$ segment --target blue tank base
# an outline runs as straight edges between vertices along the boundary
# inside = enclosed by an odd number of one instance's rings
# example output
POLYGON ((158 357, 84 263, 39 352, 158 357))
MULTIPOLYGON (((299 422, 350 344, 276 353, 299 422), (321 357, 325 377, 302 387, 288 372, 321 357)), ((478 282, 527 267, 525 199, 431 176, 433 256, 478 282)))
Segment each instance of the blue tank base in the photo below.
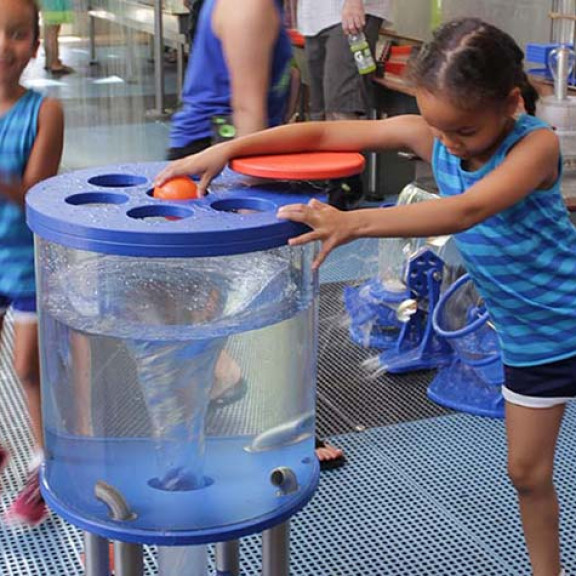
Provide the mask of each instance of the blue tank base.
MULTIPOLYGON (((277 450, 250 452, 244 449, 252 437, 212 438, 206 444, 205 478, 212 480, 201 489, 173 491, 160 490, 149 479, 157 477, 153 441, 106 440, 107 457, 113 465, 108 470, 110 477, 101 478, 102 470, 93 455, 104 448, 102 442, 96 439, 72 441, 59 448, 75 456, 82 454, 84 465, 73 469, 43 465, 41 476, 41 490, 47 505, 60 516, 78 528, 106 539, 139 544, 167 546, 197 545, 234 540, 269 529, 285 522, 309 502, 319 483, 319 464, 317 458, 300 459, 301 443, 289 445, 277 450), (94 496, 94 487, 100 478, 124 494, 136 516, 127 520, 115 520, 109 517, 107 507, 94 496), (289 463, 299 481, 298 491, 284 495, 269 481, 270 471, 289 463), (251 475, 240 475, 235 472, 248 468, 251 475)), ((62 462, 61 454, 56 454, 56 460, 62 462)), ((51 439, 48 445, 56 446, 51 439)), ((54 452, 47 459, 54 458, 54 452)))
POLYGON ((444 407, 485 417, 504 418, 504 401, 501 390, 501 384, 488 383, 482 379, 471 366, 464 364, 461 360, 457 359, 448 366, 441 369, 428 387, 428 397, 434 402, 444 407))

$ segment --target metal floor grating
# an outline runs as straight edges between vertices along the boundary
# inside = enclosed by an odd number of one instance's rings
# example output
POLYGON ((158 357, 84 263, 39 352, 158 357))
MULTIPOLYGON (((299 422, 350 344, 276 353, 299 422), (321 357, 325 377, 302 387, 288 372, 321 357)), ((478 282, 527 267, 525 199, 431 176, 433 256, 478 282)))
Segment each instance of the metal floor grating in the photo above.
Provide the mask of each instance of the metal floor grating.
MULTIPOLYGON (((292 521, 291 576, 399 576, 413 573, 424 576, 528 576, 530 572, 519 523, 514 493, 506 478, 504 426, 503 422, 448 412, 428 402, 425 392, 432 373, 426 372, 400 376, 382 375, 372 380, 361 364, 376 351, 361 349, 350 342, 343 314, 341 288, 356 276, 342 263, 329 266, 322 285, 319 338, 318 433, 334 436, 333 442, 345 449, 348 461, 343 469, 322 474, 320 488, 311 503, 292 521)), ((81 576, 82 537, 79 531, 54 516, 37 530, 10 529, 0 524, 0 576, 81 576)), ((0 349, 0 438, 9 445, 13 456, 10 466, 1 478, 0 511, 5 511, 24 479, 30 439, 22 398, 9 366, 10 330, 0 349)), ((557 479, 563 512, 563 546, 569 572, 576 575, 576 487, 570 483, 576 472, 576 437, 565 432, 576 427, 576 409, 569 408, 560 442, 557 479)), ((253 536, 242 540, 242 576, 258 576, 260 563, 259 536, 253 536)), ((146 548, 146 576, 156 575, 155 549, 146 548)))

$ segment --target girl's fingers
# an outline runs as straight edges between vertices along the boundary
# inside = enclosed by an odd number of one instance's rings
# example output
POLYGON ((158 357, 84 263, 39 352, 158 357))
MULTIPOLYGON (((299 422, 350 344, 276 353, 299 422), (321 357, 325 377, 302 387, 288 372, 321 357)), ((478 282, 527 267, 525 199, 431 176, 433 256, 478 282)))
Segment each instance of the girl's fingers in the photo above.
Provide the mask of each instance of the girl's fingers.
POLYGON ((171 169, 168 167, 164 169, 155 177, 155 179, 153 183, 154 186, 160 186, 166 182, 171 176, 171 169))
POLYGON ((320 239, 317 233, 312 231, 307 233, 306 233, 291 239, 288 242, 290 246, 297 246, 306 244, 320 239))
POLYGON ((302 223, 307 223, 307 206, 303 204, 292 204, 280 207, 277 213, 277 217, 282 219, 286 219, 302 223))
POLYGON ((198 192, 200 196, 205 196, 207 192, 208 185, 209 185, 212 179, 212 175, 210 173, 206 172, 202 175, 202 176, 198 184, 198 192))
POLYGON ((328 254, 329 253, 324 253, 324 251, 320 251, 316 258, 315 259, 312 264, 312 268, 313 270, 317 270, 322 264, 325 260, 328 254))
POLYGON ((156 177, 154 183, 155 186, 160 186, 168 180, 174 177, 185 173, 181 168, 181 161, 176 161, 171 163, 162 170, 156 177))

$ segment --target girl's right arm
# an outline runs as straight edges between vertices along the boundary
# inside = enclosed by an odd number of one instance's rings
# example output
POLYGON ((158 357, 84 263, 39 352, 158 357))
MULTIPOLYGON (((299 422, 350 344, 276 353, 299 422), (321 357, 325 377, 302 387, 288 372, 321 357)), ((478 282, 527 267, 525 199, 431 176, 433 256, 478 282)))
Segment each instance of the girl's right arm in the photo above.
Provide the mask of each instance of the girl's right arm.
POLYGON ((377 121, 361 120, 356 121, 310 122, 292 124, 266 130, 214 146, 198 154, 187 157, 169 164, 156 178, 155 185, 160 185, 167 180, 179 175, 201 175, 199 190, 203 195, 209 183, 226 165, 233 158, 245 156, 323 151, 356 151, 386 149, 409 149, 426 161, 430 161, 433 143, 433 136, 431 130, 422 118, 416 115, 405 115, 377 121))
POLYGON ((64 119, 61 105, 57 100, 45 99, 41 106, 38 118, 38 128, 36 138, 22 178, 10 183, 0 182, 0 192, 12 201, 20 206, 24 206, 25 196, 28 190, 38 182, 57 174, 59 168, 63 147, 63 139, 64 119))

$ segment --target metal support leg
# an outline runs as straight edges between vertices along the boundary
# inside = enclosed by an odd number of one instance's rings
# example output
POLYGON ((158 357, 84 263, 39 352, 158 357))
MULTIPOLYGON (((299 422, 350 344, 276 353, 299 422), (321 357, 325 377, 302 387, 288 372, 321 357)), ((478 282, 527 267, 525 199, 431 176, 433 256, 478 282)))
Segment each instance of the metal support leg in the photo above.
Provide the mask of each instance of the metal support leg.
MULTIPOLYGON (((367 153, 367 165, 368 185, 368 189, 365 195, 368 199, 373 198, 378 198, 378 156, 377 152, 371 151, 367 153)), ((378 111, 374 108, 370 110, 369 117, 371 121, 378 118, 378 111)))
POLYGON ((114 568, 114 572, 115 576, 143 576, 144 572, 143 549, 142 545, 120 542, 114 542, 114 553, 115 557, 114 568))
POLYGON ((263 532, 262 537, 262 576, 289 576, 289 532, 290 528, 289 521, 285 523, 263 532))
POLYGON ((167 114, 165 108, 164 77, 164 54, 163 19, 162 0, 154 0, 154 65, 155 87, 155 108, 147 111, 147 116, 154 118, 164 118, 167 114))
POLYGON ((184 77, 184 43, 178 42, 176 47, 177 55, 177 91, 178 97, 180 100, 182 93, 184 77))
POLYGON ((216 544, 216 576, 239 576, 240 572, 239 549, 239 541, 235 540, 216 544))
POLYGON ((126 29, 126 73, 126 82, 132 84, 136 82, 135 65, 135 60, 136 56, 134 46, 134 35, 133 31, 129 26, 126 29))
POLYGON ((96 41, 95 22, 95 18, 89 15, 89 34, 90 56, 90 65, 94 65, 98 63, 96 57, 96 41))
POLYGON ((101 537, 85 531, 84 536, 85 560, 85 576, 109 576, 109 544, 107 539, 101 537))

